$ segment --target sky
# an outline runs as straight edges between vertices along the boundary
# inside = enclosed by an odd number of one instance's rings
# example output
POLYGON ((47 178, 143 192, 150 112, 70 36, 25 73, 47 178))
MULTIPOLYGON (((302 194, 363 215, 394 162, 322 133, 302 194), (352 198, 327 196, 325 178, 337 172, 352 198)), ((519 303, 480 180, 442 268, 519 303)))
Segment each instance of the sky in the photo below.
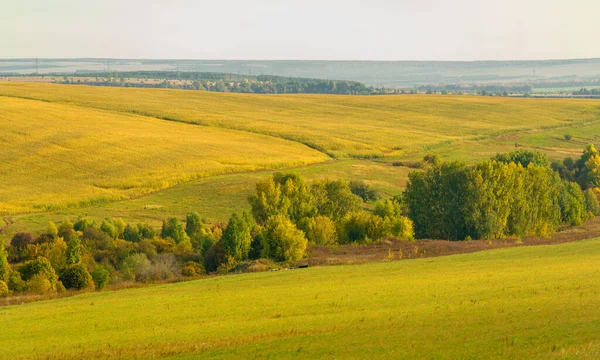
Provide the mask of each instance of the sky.
POLYGON ((73 58, 82 57, 105 58, 208 59, 349 60, 448 60, 461 61, 484 60, 522 60, 600 57, 598 30, 600 0, 286 0, 94 0, 0 0, 0 58, 73 58))

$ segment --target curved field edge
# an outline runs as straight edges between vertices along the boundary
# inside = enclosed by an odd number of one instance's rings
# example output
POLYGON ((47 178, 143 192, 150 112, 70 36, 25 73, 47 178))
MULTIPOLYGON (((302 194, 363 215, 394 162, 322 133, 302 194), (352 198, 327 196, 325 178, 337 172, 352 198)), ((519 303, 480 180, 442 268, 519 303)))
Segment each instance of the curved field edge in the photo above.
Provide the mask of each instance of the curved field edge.
POLYGON ((182 283, 111 292, 97 293, 0 309, 0 328, 9 329, 0 340, 6 358, 29 359, 162 357, 183 359, 188 358, 274 357, 281 358, 436 358, 440 359, 499 358, 517 359, 528 358, 578 358, 598 351, 597 334, 600 329, 600 280, 596 275, 600 269, 600 238, 560 245, 514 248, 435 258, 349 266, 321 267, 288 271, 224 276, 182 283))
POLYGON ((231 130, 169 122, 137 115, 117 113, 71 105, 3 97, 0 101, 0 142, 4 143, 0 158, 0 214, 44 211, 93 205, 137 197, 185 182, 212 175, 260 170, 288 168, 326 161, 328 157, 301 144, 274 137, 231 130))
POLYGON ((325 95, 255 95, 160 89, 103 88, 72 85, 9 83, 0 83, 0 95, 30 98, 51 102, 68 103, 80 106, 150 116, 165 120, 198 124, 265 134, 299 142, 336 158, 358 157, 367 158, 397 156, 416 151, 431 149, 465 140, 478 140, 516 131, 543 129, 600 121, 600 106, 594 101, 566 99, 524 99, 465 96, 347 96, 325 95))

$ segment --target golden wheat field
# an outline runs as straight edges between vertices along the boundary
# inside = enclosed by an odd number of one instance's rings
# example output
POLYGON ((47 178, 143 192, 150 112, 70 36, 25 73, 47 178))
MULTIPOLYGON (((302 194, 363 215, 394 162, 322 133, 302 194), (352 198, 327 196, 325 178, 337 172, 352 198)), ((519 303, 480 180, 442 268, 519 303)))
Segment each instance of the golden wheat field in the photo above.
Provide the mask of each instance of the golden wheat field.
POLYGON ((0 137, 3 147, 0 157, 0 215, 79 207, 138 197, 191 180, 217 174, 238 173, 262 169, 282 169, 347 157, 382 157, 409 156, 413 153, 447 148, 476 140, 481 141, 478 151, 485 150, 485 141, 501 134, 517 134, 525 131, 556 130, 600 123, 600 107, 593 101, 557 99, 521 99, 463 96, 345 96, 323 95, 252 95, 157 89, 139 89, 0 82, 0 137))
POLYGON ((371 157, 399 155, 454 141, 478 139, 516 130, 531 130, 600 121, 600 107, 593 101, 562 99, 528 99, 464 96, 347 96, 325 95, 262 95, 218 93, 162 89, 140 89, 78 86, 74 85, 0 83, 0 95, 36 99, 53 102, 73 104, 84 107, 145 115, 168 120, 185 122, 271 135, 300 142, 337 158, 352 157, 371 157))
POLYGON ((327 160, 325 155, 298 143, 258 134, 172 122, 130 114, 122 114, 78 106, 12 98, 0 97, 0 141, 3 145, 0 154, 0 214, 51 209, 134 197, 204 176, 234 172, 297 166, 327 160))

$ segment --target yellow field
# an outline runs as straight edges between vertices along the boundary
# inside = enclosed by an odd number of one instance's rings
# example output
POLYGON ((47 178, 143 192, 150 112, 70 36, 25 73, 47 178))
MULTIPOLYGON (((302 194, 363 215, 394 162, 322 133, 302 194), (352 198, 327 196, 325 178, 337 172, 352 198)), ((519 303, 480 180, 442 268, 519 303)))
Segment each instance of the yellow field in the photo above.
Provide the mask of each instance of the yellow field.
MULTIPOLYGON (((441 156, 457 153, 466 144, 471 144, 468 153, 497 151, 487 141, 500 134, 522 134, 526 130, 562 131, 583 124, 595 126, 600 123, 600 106, 594 101, 559 99, 524 99, 460 96, 370 96, 302 95, 252 95, 157 89, 116 88, 4 82, 0 84, 0 137, 3 147, 0 157, 0 215, 78 207, 136 197, 204 176, 261 169, 281 169, 330 160, 329 158, 423 156, 422 152, 439 150, 441 156)), ((543 145, 533 140, 531 146, 543 145)))
POLYGON ((298 166, 328 160, 325 155, 303 145, 282 139, 244 132, 171 122, 143 116, 116 113, 70 105, 12 98, 0 97, 0 141, 3 145, 0 154, 0 214, 50 209, 133 197, 169 187, 185 181, 209 175, 244 171, 298 166))
POLYGON ((347 96, 325 95, 260 95, 230 94, 177 90, 116 88, 21 83, 0 83, 0 95, 38 99, 47 101, 76 104, 80 106, 145 115, 165 119, 267 134, 301 142, 337 158, 399 155, 443 143, 485 137, 509 131, 554 127, 600 120, 600 109, 595 101, 563 99, 523 99, 465 96, 347 96))

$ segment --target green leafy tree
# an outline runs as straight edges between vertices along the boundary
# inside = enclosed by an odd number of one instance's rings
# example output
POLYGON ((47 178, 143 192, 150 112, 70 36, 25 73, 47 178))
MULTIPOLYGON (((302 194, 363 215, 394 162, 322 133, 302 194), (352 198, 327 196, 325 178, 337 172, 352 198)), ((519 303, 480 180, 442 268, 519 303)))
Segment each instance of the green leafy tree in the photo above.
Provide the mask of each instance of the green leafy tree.
POLYGON ((500 162, 508 164, 510 163, 521 164, 521 166, 525 168, 532 164, 536 166, 546 167, 550 165, 549 161, 547 157, 543 152, 535 150, 519 150, 508 153, 502 154, 498 154, 492 159, 500 162))
POLYGON ((266 235, 264 238, 262 257, 272 259, 276 261, 292 262, 300 260, 304 255, 307 244, 307 240, 303 232, 296 227, 293 222, 286 217, 279 215, 269 219, 266 225, 266 235))
POLYGON ((65 269, 59 278, 63 285, 67 289, 76 289, 80 290, 93 287, 94 283, 92 277, 88 271, 85 265, 80 263, 76 263, 71 265, 65 269))
POLYGON ((46 232, 46 234, 50 235, 53 239, 54 238, 58 237, 58 229, 53 221, 49 221, 48 226, 46 232))
POLYGON ((586 211, 594 216, 596 216, 600 215, 600 207, 597 196, 596 195, 592 189, 588 189, 584 191, 585 204, 586 206, 586 211))
POLYGON ((142 239, 141 234, 140 236, 139 228, 136 226, 128 223, 125 228, 123 234, 123 239, 130 242, 134 242, 137 243, 141 241, 142 239))
POLYGON ((314 203, 319 215, 326 216, 335 221, 342 219, 346 214, 354 212, 360 211, 362 204, 362 199, 358 196, 352 193, 348 182, 341 180, 335 181, 324 181, 314 182, 311 187, 314 198, 314 203))
POLYGON ((119 218, 116 218, 112 220, 115 228, 116 234, 116 238, 122 238, 126 225, 125 221, 123 219, 119 218))
POLYGON ((8 260, 8 254, 5 248, 4 241, 0 239, 0 281, 2 281, 7 282, 10 274, 11 269, 8 260))
POLYGON ((69 218, 65 218, 65 219, 61 224, 58 229, 58 235, 66 239, 69 235, 74 229, 73 224, 70 220, 69 218))
POLYGON ((584 195, 579 186, 575 183, 563 180, 562 183, 562 188, 558 200, 561 212, 561 220, 573 226, 581 225, 587 218, 586 203, 584 195))
POLYGON ((248 216, 244 213, 241 217, 235 213, 233 213, 223 234, 222 240, 223 246, 227 255, 233 257, 236 261, 247 260, 252 240, 251 231, 252 233, 252 226, 248 216))
POLYGON ((471 231, 466 219, 469 215, 469 207, 472 201, 469 190, 469 171, 465 164, 457 162, 446 162, 437 165, 433 165, 423 172, 413 172, 409 174, 409 178, 404 195, 404 199, 409 209, 409 217, 414 223, 414 230, 417 238, 425 238, 455 240, 463 240, 471 231))
POLYGON ((362 198, 364 202, 370 201, 374 201, 379 200, 380 196, 377 190, 370 185, 361 180, 357 181, 358 180, 354 180, 349 183, 349 185, 352 193, 362 198))
POLYGON ((104 219, 101 225, 100 229, 105 233, 111 237, 113 239, 117 239, 117 231, 111 219, 104 219))
POLYGON ((67 265, 71 265, 80 263, 81 261, 82 246, 80 236, 71 236, 67 244, 67 247, 65 252, 66 262, 67 265))
POLYGON ((330 218, 323 216, 318 216, 314 218, 310 218, 306 227, 306 236, 309 242, 320 245, 331 245, 337 243, 337 232, 335 224, 330 218))
POLYGON ((168 220, 163 222, 161 233, 161 237, 166 238, 170 238, 174 240, 177 244, 188 241, 190 240, 188 236, 185 231, 183 224, 176 218, 169 218, 168 220))

